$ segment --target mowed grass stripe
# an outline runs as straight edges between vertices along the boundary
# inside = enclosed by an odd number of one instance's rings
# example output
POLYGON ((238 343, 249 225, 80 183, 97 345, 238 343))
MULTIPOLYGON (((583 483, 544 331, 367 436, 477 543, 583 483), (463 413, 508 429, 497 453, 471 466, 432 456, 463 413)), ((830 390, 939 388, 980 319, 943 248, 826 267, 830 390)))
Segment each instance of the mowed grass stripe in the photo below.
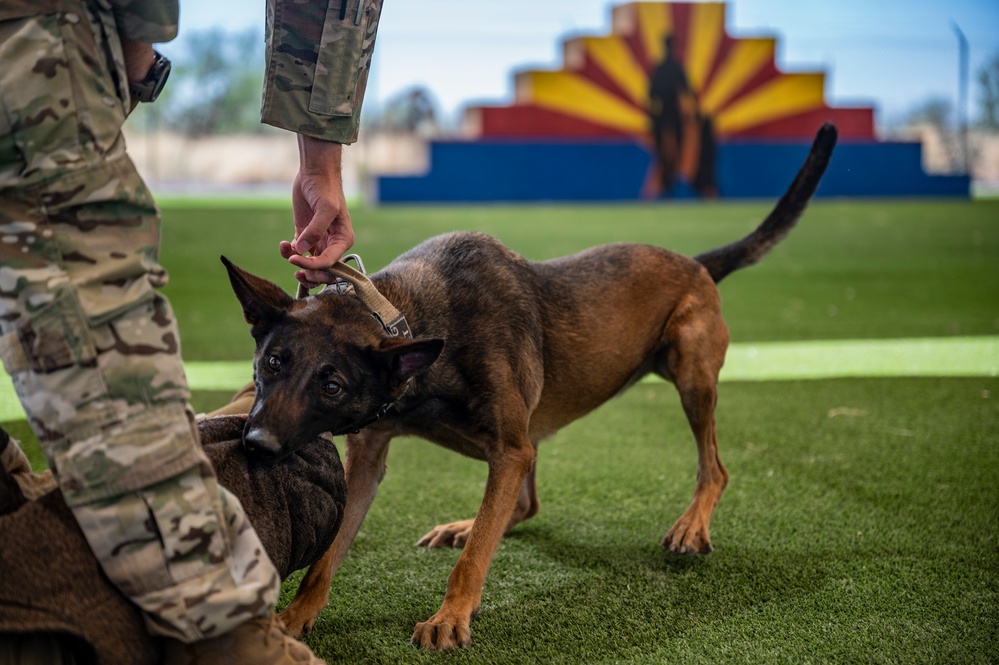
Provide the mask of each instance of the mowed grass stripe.
MULTIPOLYGON (((871 340, 839 340, 784 342, 759 342, 730 345, 720 381, 764 381, 876 377, 994 377, 999 375, 999 336, 871 340)), ((194 361, 185 364, 189 384, 192 390, 235 391, 252 379, 252 367, 248 361, 230 361, 220 362, 194 361)), ((10 381, 5 381, 0 386, 0 422, 24 418, 24 414, 10 381)))
POLYGON ((720 377, 722 381, 751 381, 817 379, 852 377, 974 377, 999 375, 999 336, 864 340, 834 340, 787 342, 762 342, 731 345, 720 377))

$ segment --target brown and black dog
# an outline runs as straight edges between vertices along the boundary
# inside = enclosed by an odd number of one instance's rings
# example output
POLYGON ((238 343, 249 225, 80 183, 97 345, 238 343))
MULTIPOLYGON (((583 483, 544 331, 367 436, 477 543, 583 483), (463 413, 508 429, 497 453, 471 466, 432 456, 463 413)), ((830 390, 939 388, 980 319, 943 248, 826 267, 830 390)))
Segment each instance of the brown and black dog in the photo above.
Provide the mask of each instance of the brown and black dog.
POLYGON ((742 240, 691 259, 652 245, 612 244, 546 262, 529 262, 485 234, 461 232, 436 237, 409 251, 370 278, 372 283, 408 320, 414 339, 392 337, 361 298, 332 289, 299 299, 223 260, 255 342, 255 400, 243 436, 248 447, 266 455, 283 456, 321 432, 346 435, 345 464, 349 499, 342 526, 330 549, 309 571, 282 618, 293 633, 308 631, 327 601, 331 580, 359 529, 385 473, 389 442, 396 436, 415 435, 489 464, 484 498, 476 518, 436 526, 418 542, 429 547, 463 547, 438 613, 416 625, 412 641, 421 647, 440 650, 470 644, 470 620, 478 609, 487 570, 505 532, 538 511, 534 463, 538 443, 653 372, 676 385, 698 448, 698 470, 692 503, 665 535, 662 545, 676 554, 711 552, 709 521, 729 477, 718 456, 714 416, 718 378, 729 340, 716 283, 733 271, 754 264, 791 230, 817 187, 836 143, 836 129, 829 124, 820 129, 808 157, 787 192, 760 226, 742 240))

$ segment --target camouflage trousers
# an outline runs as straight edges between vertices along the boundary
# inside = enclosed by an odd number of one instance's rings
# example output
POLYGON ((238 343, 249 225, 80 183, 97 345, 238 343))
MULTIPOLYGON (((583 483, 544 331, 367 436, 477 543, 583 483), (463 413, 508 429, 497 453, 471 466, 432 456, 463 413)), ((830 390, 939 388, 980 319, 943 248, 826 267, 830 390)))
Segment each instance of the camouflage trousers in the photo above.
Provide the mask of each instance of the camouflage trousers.
POLYGON ((198 440, 181 359, 177 327, 169 303, 158 291, 168 278, 158 261, 160 212, 125 152, 121 129, 129 102, 114 17, 102 0, 5 0, 0 7, 0 248, 0 355, 68 503, 108 577, 144 611, 150 631, 188 642, 220 634, 245 621, 272 612, 281 581, 235 497, 219 487, 198 440))

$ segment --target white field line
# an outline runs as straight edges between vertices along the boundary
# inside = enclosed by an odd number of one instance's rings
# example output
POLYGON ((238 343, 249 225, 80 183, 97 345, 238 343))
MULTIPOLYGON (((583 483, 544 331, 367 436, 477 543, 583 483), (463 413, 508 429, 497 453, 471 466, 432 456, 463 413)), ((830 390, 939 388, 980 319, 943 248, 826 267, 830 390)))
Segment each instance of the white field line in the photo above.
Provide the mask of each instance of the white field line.
MULTIPOLYGON (((999 376, 999 336, 943 338, 742 343, 730 345, 720 381, 764 381, 818 379, 850 377, 991 377, 999 376)), ((250 361, 214 362, 187 362, 185 366, 189 384, 192 390, 236 391, 253 377, 250 361)), ((0 381, 0 422, 23 419, 24 413, 10 380, 5 375, 0 381)))

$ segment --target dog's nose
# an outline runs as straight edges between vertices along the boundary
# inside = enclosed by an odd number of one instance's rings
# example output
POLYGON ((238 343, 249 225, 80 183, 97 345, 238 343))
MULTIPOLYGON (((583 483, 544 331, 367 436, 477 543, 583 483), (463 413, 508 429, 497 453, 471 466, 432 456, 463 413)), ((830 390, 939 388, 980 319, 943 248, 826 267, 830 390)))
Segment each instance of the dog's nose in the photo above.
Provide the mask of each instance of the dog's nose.
POLYGON ((244 444, 248 452, 264 457, 276 458, 281 451, 281 446, 279 441, 273 433, 266 429, 259 427, 254 427, 244 434, 244 444))

